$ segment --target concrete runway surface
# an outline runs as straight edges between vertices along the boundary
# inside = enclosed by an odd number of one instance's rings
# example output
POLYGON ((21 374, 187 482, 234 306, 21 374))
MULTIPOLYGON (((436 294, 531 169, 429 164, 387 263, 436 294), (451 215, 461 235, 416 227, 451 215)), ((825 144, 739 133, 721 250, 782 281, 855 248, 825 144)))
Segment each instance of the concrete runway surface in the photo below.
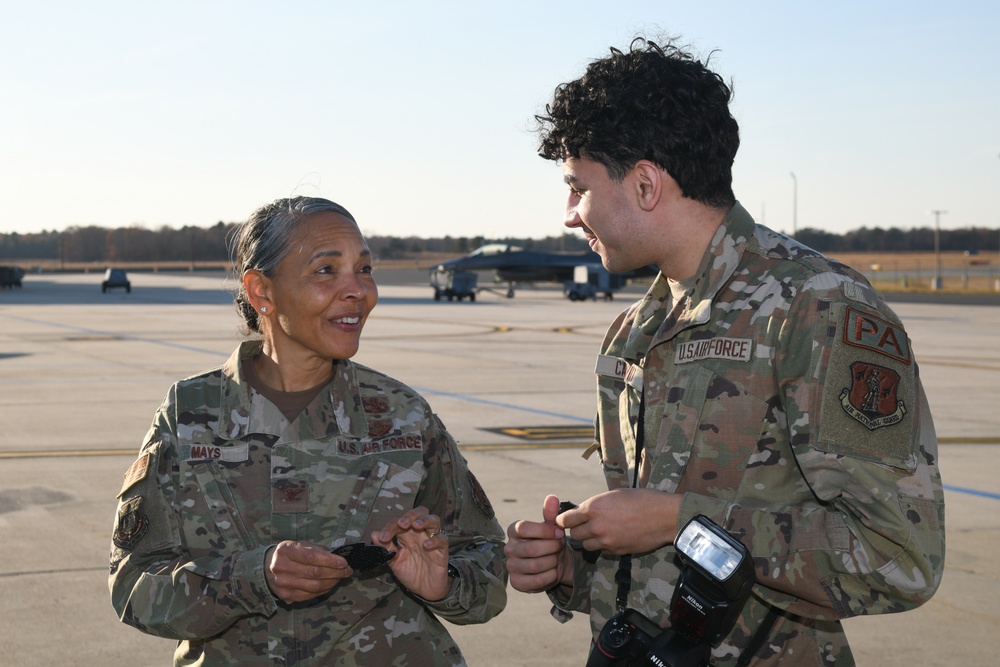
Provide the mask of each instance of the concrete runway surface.
MULTIPOLYGON (((101 274, 28 275, 22 289, 0 292, 0 620, 0 666, 92 665, 130 667, 171 664, 173 641, 143 635, 119 623, 110 605, 106 584, 108 551, 117 490, 157 407, 172 381, 224 362, 239 340, 238 321, 220 274, 131 274, 133 292, 100 293, 101 274)), ((484 485, 504 526, 519 518, 538 518, 542 499, 549 493, 578 501, 604 489, 597 463, 580 458, 594 410, 594 361, 605 327, 632 296, 623 294, 614 302, 569 303, 556 289, 521 289, 512 301, 484 291, 475 303, 434 303, 423 272, 379 274, 382 300, 368 322, 356 360, 393 375, 422 391, 460 443, 471 466, 484 485)), ((906 614, 848 620, 846 625, 859 665, 997 665, 1000 637, 1000 494, 997 470, 1000 440, 1000 307, 899 302, 895 305, 911 336, 941 440, 941 465, 947 490, 948 563, 942 586, 930 604, 906 614)), ((579 615, 564 626, 550 618, 546 598, 510 591, 508 608, 496 619, 482 626, 450 627, 472 667, 524 665, 579 666, 585 664, 590 638, 587 620, 579 615)))

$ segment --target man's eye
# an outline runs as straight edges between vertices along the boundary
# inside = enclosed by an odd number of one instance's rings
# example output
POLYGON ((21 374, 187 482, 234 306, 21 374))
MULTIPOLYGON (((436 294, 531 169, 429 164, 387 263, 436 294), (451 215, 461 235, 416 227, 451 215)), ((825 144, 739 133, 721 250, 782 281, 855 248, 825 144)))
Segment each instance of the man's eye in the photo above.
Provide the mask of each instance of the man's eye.
POLYGON ((365 274, 372 274, 374 271, 374 267, 371 265, 366 265, 362 267, 361 268, 359 272, 365 274))

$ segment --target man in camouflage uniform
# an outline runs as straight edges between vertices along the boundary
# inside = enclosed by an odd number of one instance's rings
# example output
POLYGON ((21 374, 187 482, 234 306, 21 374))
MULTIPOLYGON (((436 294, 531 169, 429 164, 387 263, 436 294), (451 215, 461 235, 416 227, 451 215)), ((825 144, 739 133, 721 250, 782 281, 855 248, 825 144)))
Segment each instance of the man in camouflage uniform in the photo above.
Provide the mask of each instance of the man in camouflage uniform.
POLYGON ((558 516, 558 498, 546 497, 541 522, 521 521, 509 526, 507 553, 512 586, 522 591, 549 593, 557 619, 572 611, 589 612, 595 637, 620 607, 616 577, 621 556, 632 554, 627 606, 668 628, 670 600, 680 572, 673 539, 694 515, 706 515, 742 541, 752 553, 758 581, 732 632, 712 651, 713 665, 854 665, 839 619, 856 615, 904 611, 927 601, 939 585, 944 563, 944 516, 936 437, 912 350, 902 324, 862 275, 758 224, 733 198, 730 182, 739 133, 728 110, 729 90, 721 79, 680 49, 638 40, 630 51, 593 62, 582 79, 561 86, 543 118, 542 157, 561 160, 569 191, 566 226, 582 229, 609 269, 621 271, 652 263, 662 271, 645 296, 612 323, 597 360, 598 394, 597 443, 609 490, 558 516))

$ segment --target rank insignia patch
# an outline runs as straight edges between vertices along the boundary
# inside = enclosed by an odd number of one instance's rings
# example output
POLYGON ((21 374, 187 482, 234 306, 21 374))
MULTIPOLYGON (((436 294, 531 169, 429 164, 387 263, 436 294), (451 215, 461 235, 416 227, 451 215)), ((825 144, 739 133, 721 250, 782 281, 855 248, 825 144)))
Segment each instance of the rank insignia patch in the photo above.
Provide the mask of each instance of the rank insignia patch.
POLYGON ((389 402, 385 397, 379 396, 370 396, 366 397, 363 397, 363 404, 364 412, 370 414, 381 414, 389 411, 389 402))
POLYGON ((147 531, 149 527, 149 518, 142 509, 142 497, 138 496, 122 504, 117 519, 113 535, 113 542, 116 547, 124 550, 131 551, 147 531))
POLYGON ((900 381, 900 375, 892 370, 878 365, 855 361, 850 367, 852 380, 852 387, 843 389, 840 398, 841 405, 848 414, 871 431, 899 423, 906 413, 905 403, 897 398, 897 391, 900 381))

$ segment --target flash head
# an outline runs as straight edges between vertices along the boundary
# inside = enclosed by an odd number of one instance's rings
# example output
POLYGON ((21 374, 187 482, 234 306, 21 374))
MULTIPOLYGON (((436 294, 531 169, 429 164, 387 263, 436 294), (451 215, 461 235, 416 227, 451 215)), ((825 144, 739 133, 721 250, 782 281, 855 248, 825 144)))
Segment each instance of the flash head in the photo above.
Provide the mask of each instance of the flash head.
MULTIPOLYGON (((746 571, 747 566, 752 572, 752 564, 750 554, 746 547, 718 525, 703 515, 697 515, 687 523, 675 541, 675 547, 685 561, 699 567, 704 574, 721 584, 731 579, 738 570, 746 571)), ((738 591, 732 592, 738 596, 738 591)))
POLYGON ((731 629, 755 581, 754 565, 749 550, 738 540, 705 516, 699 514, 688 522, 675 539, 675 547, 684 566, 672 599, 671 619, 675 629, 693 641, 705 641, 715 646, 731 629))

